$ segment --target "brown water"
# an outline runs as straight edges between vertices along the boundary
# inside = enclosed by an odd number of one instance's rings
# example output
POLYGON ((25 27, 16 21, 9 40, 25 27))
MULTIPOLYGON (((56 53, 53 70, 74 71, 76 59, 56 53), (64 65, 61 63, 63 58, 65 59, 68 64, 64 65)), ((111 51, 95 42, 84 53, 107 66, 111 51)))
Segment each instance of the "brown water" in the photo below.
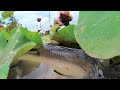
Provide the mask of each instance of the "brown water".
MULTIPOLYGON (((78 62, 74 62, 75 57, 71 57, 72 54, 74 54, 69 52, 66 54, 65 52, 64 54, 68 55, 69 59, 69 60, 65 59, 61 58, 56 58, 47 56, 45 56, 49 54, 46 54, 41 56, 36 54, 38 52, 34 51, 30 51, 30 52, 19 58, 17 62, 15 62, 13 66, 15 66, 10 69, 8 77, 8 79, 85 79, 91 79, 98 78, 97 66, 93 65, 91 64, 93 63, 86 62, 88 63, 83 63, 83 60, 82 62, 77 61, 77 60, 78 56, 75 61, 76 61, 78 62), (70 61, 69 61, 70 59, 72 60, 70 61)), ((53 50, 53 47, 48 47, 52 49, 51 50, 55 51, 57 50, 54 48, 56 50, 53 50)), ((90 59, 88 58, 84 57, 87 59, 90 59)), ((65 47, 64 49, 66 50, 65 47)))
POLYGON ((41 62, 43 58, 45 61, 45 58, 44 57, 40 57, 35 54, 27 54, 23 56, 18 59, 17 66, 13 67, 15 68, 10 69, 10 70, 9 74, 8 79, 74 79, 77 77, 72 77, 68 76, 60 75, 54 71, 55 70, 48 65, 49 64, 44 64, 41 62), (32 56, 34 55, 35 57, 32 56))

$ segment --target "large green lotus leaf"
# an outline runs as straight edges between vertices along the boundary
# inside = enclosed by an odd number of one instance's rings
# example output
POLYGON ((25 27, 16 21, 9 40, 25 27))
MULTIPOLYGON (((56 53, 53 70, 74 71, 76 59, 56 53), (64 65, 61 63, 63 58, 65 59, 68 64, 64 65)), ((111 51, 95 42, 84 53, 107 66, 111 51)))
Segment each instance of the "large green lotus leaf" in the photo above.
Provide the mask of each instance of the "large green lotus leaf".
POLYGON ((36 46, 36 43, 35 43, 29 39, 28 38, 26 35, 21 32, 21 30, 18 31, 12 35, 4 49, 4 51, 0 52, 0 78, 2 79, 6 79, 9 71, 9 68, 10 64, 14 58, 18 57, 24 54, 30 50, 32 48, 36 46))
POLYGON ((0 32, 3 34, 7 41, 8 39, 9 41, 10 36, 8 32, 5 30, 1 30, 0 32))
POLYGON ((7 41, 3 34, 2 33, 1 31, 0 33, 0 55, 1 57, 1 52, 2 52, 7 43, 7 41))
POLYGON ((71 25, 67 26, 61 29, 55 33, 52 37, 52 39, 59 43, 60 43, 66 46, 70 46, 74 44, 77 44, 75 37, 73 32, 74 28, 75 25, 71 25))
POLYGON ((31 40, 41 47, 43 46, 41 35, 37 32, 32 32, 22 27, 20 28, 22 33, 23 33, 31 40))
POLYGON ((50 31, 50 37, 52 40, 53 35, 57 32, 56 31, 59 27, 59 25, 57 23, 50 31))
POLYGON ((81 47, 86 53, 92 57, 102 59, 107 59, 120 55, 120 12, 118 11, 80 11, 79 14, 78 23, 74 30, 75 37, 77 41, 81 47))
POLYGON ((11 37, 16 31, 18 27, 13 28, 9 33, 11 37))
MULTIPOLYGON (((40 34, 37 32, 33 32, 26 29, 22 27, 20 27, 21 32, 25 34, 28 38, 29 39, 36 43, 38 47, 39 46, 42 47, 43 45, 42 39, 40 34)), ((12 29, 10 33, 10 35, 13 35, 16 31, 17 27, 16 27, 12 29)))

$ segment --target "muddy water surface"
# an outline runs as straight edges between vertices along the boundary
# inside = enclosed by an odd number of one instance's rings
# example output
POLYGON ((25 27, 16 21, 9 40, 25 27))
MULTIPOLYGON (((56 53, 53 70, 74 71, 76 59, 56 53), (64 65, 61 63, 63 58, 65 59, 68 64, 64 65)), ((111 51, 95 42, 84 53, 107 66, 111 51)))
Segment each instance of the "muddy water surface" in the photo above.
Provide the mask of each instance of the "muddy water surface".
MULTIPOLYGON (((31 51, 18 59, 19 60, 15 63, 17 64, 13 64, 9 72, 8 80, 9 79, 90 79, 98 78, 98 70, 97 65, 92 62, 91 63, 86 60, 90 58, 86 58, 85 56, 81 57, 75 57, 75 52, 71 51, 69 52, 70 49, 66 50, 66 48, 62 49, 59 49, 63 55, 58 57, 60 57, 61 58, 56 58, 56 48, 53 49, 53 47, 48 47, 54 52, 54 56, 53 54, 48 54, 50 50, 47 51, 47 54, 41 53, 39 55, 35 54, 38 52, 34 51, 31 51), (64 58, 61 56, 64 56, 65 54, 69 56, 66 57, 64 58), (86 59, 85 61, 81 61, 81 58, 84 59, 82 58, 86 59), (63 50, 65 51, 64 53, 62 52, 63 50)), ((79 54, 78 56, 80 56, 79 54)))

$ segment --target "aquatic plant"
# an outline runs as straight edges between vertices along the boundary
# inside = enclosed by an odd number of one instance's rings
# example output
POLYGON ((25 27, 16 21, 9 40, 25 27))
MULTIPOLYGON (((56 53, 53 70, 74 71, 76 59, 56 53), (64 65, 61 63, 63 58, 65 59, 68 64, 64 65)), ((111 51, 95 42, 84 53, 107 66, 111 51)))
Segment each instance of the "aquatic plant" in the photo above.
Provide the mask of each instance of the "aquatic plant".
POLYGON ((65 46, 69 46, 67 47, 74 45, 75 46, 76 45, 77 47, 77 42, 75 38, 73 30, 74 30, 75 25, 71 25, 73 24, 69 25, 61 29, 57 30, 58 29, 58 25, 55 25, 50 32, 50 35, 51 39, 52 39, 61 44, 65 46))
POLYGON ((80 11, 79 14, 77 26, 74 29, 74 31, 75 37, 77 41, 83 50, 90 56, 95 58, 104 59, 109 59, 116 56, 120 55, 120 41, 119 43, 120 37, 120 12, 118 11, 80 11))
POLYGON ((42 45, 42 40, 40 34, 36 33, 38 32, 33 32, 29 31, 26 29, 22 27, 19 27, 14 29, 14 33, 12 33, 10 38, 9 39, 7 43, 7 38, 4 37, 5 33, 4 35, 1 31, 0 34, 0 78, 2 79, 6 79, 8 75, 9 69, 9 67, 10 65, 13 60, 17 60, 17 58, 23 55, 31 49, 37 45, 43 46, 42 45))

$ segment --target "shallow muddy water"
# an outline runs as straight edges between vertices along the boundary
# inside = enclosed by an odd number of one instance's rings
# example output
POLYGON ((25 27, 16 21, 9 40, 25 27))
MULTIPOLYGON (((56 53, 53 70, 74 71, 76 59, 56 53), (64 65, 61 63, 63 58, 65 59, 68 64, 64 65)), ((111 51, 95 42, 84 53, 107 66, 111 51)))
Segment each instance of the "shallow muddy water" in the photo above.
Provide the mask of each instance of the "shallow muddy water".
POLYGON ((98 77, 98 70, 97 63, 89 57, 81 53, 79 53, 79 50, 75 49, 76 50, 72 50, 67 48, 63 48, 63 47, 58 49, 58 47, 52 46, 48 47, 50 48, 47 47, 43 50, 46 52, 42 52, 42 50, 39 51, 41 51, 38 56, 37 53, 37 51, 31 51, 18 59, 16 63, 15 61, 15 64, 12 64, 12 66, 9 72, 8 79, 97 79, 98 77), (59 54, 60 55, 58 59, 57 54, 59 54), (56 53, 57 49, 59 52, 56 53), (47 51, 52 51, 52 53, 50 52, 47 51))

